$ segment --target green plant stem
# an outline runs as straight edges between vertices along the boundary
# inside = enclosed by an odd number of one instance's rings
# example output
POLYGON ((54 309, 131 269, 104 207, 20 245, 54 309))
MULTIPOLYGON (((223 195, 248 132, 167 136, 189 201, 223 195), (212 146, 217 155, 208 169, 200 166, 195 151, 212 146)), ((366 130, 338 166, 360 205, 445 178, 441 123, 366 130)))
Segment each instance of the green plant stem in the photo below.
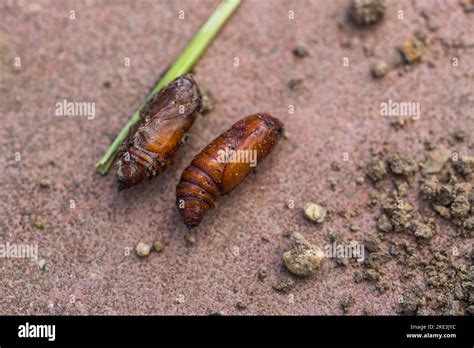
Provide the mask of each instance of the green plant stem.
POLYGON ((201 28, 181 54, 158 83, 153 89, 114 140, 101 159, 96 164, 96 169, 101 175, 106 175, 112 165, 120 146, 127 136, 130 128, 140 119, 140 111, 149 99, 159 92, 159 90, 180 76, 190 71, 207 48, 222 27, 241 2, 238 0, 223 0, 201 28))

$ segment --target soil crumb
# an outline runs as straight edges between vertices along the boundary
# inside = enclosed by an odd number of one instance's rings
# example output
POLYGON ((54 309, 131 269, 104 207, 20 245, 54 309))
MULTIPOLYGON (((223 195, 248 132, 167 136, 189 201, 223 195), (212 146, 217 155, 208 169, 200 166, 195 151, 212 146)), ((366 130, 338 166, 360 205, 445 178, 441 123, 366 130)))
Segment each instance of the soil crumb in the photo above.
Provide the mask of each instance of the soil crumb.
POLYGON ((295 283, 295 281, 290 277, 287 276, 282 278, 276 283, 272 287, 275 291, 287 293, 294 287, 295 283))
POLYGON ((164 243, 161 241, 155 241, 153 244, 153 248, 155 251, 159 253, 163 251, 165 247, 165 243, 164 243))
POLYGON ((474 230, 474 188, 472 182, 472 157, 464 155, 455 156, 453 152, 441 146, 429 146, 425 155, 426 160, 422 165, 418 164, 410 153, 398 150, 392 152, 382 151, 372 153, 373 157, 365 167, 366 174, 370 178, 377 193, 370 198, 381 208, 376 218, 376 227, 379 233, 368 233, 363 243, 367 252, 363 265, 364 269, 356 271, 354 278, 355 283, 365 281, 372 282, 380 294, 392 289, 393 274, 388 274, 385 264, 393 259, 402 269, 398 277, 401 283, 417 282, 398 295, 397 312, 404 315, 462 315, 474 309, 472 294, 472 255, 461 255, 458 249, 457 243, 463 243, 462 238, 472 238, 474 230), (409 200, 418 195, 422 200, 416 208, 409 200), (449 222, 457 234, 445 230, 445 222, 449 222), (438 238, 444 238, 443 247, 435 247, 438 238))
POLYGON ((305 44, 298 44, 292 51, 292 52, 295 57, 302 58, 307 57, 309 54, 309 52, 305 44))
POLYGON ((388 162, 390 169, 393 174, 402 176, 406 177, 410 177, 414 175, 418 169, 418 165, 411 155, 406 152, 400 151, 396 151, 388 160, 388 162))
POLYGON ((421 42, 415 39, 410 39, 405 41, 401 49, 401 52, 404 59, 407 64, 412 64, 416 63, 420 61, 422 56, 421 43, 421 42))
POLYGON ((383 179, 387 174, 387 166, 385 162, 381 160, 375 159, 368 163, 367 167, 367 176, 374 182, 376 182, 383 179))
POLYGON ((324 252, 318 247, 307 242, 301 234, 297 233, 293 233, 292 238, 292 249, 284 253, 282 259, 285 266, 291 273, 301 276, 308 276, 314 273, 318 268, 319 270, 321 264, 324 259, 324 252))
POLYGON ((353 299, 352 295, 348 295, 347 297, 342 300, 341 300, 340 304, 344 314, 347 314, 352 306, 355 302, 354 297, 353 299))
POLYGON ((400 314, 416 314, 417 311, 424 308, 426 306, 425 289, 424 285, 417 284, 407 290, 400 296, 399 301, 399 310, 398 308, 400 314))
POLYGON ((352 0, 350 4, 349 12, 352 19, 356 24, 362 25, 373 24, 379 22, 383 18, 386 8, 386 0, 352 0))
POLYGON ((259 269, 258 274, 258 279, 262 281, 267 278, 268 272, 267 270, 264 266, 263 268, 259 269))

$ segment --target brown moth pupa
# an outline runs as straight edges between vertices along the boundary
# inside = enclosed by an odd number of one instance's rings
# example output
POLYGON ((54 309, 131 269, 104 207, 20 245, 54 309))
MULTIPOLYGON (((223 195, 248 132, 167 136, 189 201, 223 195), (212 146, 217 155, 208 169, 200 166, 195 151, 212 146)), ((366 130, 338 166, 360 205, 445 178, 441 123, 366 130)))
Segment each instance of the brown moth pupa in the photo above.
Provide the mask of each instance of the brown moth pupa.
POLYGON ((194 158, 191 163, 184 171, 176 190, 176 203, 184 222, 189 229, 199 225, 207 211, 214 206, 214 201, 220 196, 228 193, 240 184, 256 164, 267 156, 276 145, 283 131, 283 125, 281 121, 268 114, 260 113, 243 118, 228 130, 215 139, 198 154, 194 158))
POLYGON ((171 163, 187 132, 194 122, 201 109, 201 94, 197 85, 189 73, 176 79, 165 87, 149 100, 140 113, 140 120, 130 130, 127 138, 121 146, 118 154, 119 158, 117 176, 119 191, 149 180, 158 175, 171 163))

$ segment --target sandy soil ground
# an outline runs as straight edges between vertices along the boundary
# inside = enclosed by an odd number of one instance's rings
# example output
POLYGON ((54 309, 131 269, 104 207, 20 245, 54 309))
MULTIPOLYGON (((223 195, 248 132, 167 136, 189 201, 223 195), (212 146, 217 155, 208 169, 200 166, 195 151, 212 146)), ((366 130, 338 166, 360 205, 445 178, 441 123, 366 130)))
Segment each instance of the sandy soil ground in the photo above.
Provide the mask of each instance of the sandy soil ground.
MULTIPOLYGON (((118 193, 113 172, 104 178, 94 171, 94 165, 156 80, 179 53, 218 3, 214 1, 4 1, 0 5, 1 114, 0 141, 2 173, 0 183, 0 242, 38 245, 38 261, 9 258, 0 259, 0 313, 8 314, 342 314, 340 300, 351 294, 355 301, 349 313, 396 314, 398 296, 413 282, 401 282, 396 274, 401 271, 395 262, 389 263, 386 278, 392 288, 381 295, 370 282, 354 283, 355 267, 338 267, 331 259, 313 276, 303 279, 286 295, 271 288, 286 273, 280 255, 290 247, 289 239, 282 236, 283 231, 297 231, 314 244, 330 244, 330 233, 339 233, 344 240, 362 241, 367 233, 375 230, 374 211, 363 209, 369 198, 370 184, 355 185, 372 148, 405 149, 422 161, 425 141, 444 144, 457 128, 473 135, 474 14, 464 12, 458 1, 390 1, 383 22, 368 29, 356 28, 346 21, 347 1, 245 1, 194 69, 196 81, 214 95, 214 110, 194 123, 189 141, 163 176, 133 189, 118 193), (282 118, 290 135, 246 181, 228 196, 222 198, 197 230, 197 242, 190 247, 184 242, 186 230, 174 205, 175 187, 181 173, 197 151, 241 117, 263 110, 282 118), (390 123, 392 119, 380 116, 379 105, 388 99, 421 103, 421 117, 397 131, 390 123), (421 62, 405 73, 400 73, 398 47, 420 29, 429 37, 421 62), (307 201, 318 202, 333 210, 362 211, 350 220, 335 216, 318 226, 304 219, 302 209, 307 201), (55 104, 64 100, 95 103, 95 118, 55 116, 55 104), (168 241, 164 251, 142 259, 133 253, 137 242, 168 241), (369 69, 378 57, 387 61, 391 69, 383 79, 374 80, 369 69), (301 59, 292 55, 292 49, 300 43, 305 43, 310 55, 301 59), (422 11, 439 27, 434 31, 428 30, 422 11), (339 182, 335 192, 329 189, 327 180, 331 175, 339 182), (262 282, 256 274, 264 266, 269 274, 262 282), (341 163, 341 171, 333 172, 329 165, 334 161, 341 163), (293 89, 287 84, 293 79, 303 80, 293 89), (351 233, 347 225, 356 224, 360 230, 351 233), (52 187, 43 189, 40 184, 46 178, 52 187), (285 207, 288 200, 296 202, 293 210, 285 207), (38 265, 40 258, 46 262, 43 271, 38 265), (453 67, 452 58, 459 58, 459 66, 453 67), (45 229, 32 226, 40 220, 45 229), (288 11, 294 11, 295 19, 289 19, 288 11), (123 66, 126 58, 130 58, 130 67, 123 66), (182 9, 186 19, 178 19, 182 9), (233 66, 237 56, 241 65, 233 66), (402 9, 404 18, 397 18, 402 9)), ((441 222, 441 232, 435 242, 443 244, 443 235, 454 236, 453 228, 441 222)), ((472 154, 472 138, 459 146, 459 151, 472 154)), ((465 253, 467 240, 459 239, 454 242, 465 253)))

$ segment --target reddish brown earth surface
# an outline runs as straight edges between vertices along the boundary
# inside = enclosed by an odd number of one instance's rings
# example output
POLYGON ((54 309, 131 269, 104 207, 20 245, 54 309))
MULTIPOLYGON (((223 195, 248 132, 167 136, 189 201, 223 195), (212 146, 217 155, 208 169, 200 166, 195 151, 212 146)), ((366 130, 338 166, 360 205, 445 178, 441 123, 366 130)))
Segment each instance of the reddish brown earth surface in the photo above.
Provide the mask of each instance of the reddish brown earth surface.
MULTIPOLYGON (((370 148, 405 149, 422 161, 425 141, 444 144, 454 130, 463 129, 472 137, 457 149, 472 156, 474 52, 474 13, 465 13, 457 1, 390 1, 383 22, 368 29, 354 28, 346 19, 347 1, 245 1, 195 67, 195 80, 214 95, 214 110, 194 123, 189 140, 163 176, 133 189, 117 193, 114 172, 103 178, 94 171, 94 165, 162 72, 173 61, 216 6, 217 1, 81 1, 4 1, 0 4, 1 118, 0 242, 38 244, 38 258, 47 261, 43 271, 36 260, 0 258, 0 310, 2 314, 318 314, 342 314, 340 302, 351 293, 355 301, 349 314, 395 314, 398 297, 412 282, 400 283, 398 264, 389 263, 386 279, 393 287, 381 295, 370 282, 354 283, 355 267, 338 267, 331 259, 314 275, 298 281, 289 294, 276 293, 271 286, 287 273, 280 259, 291 243, 281 232, 294 230, 316 245, 328 245, 330 232, 361 242, 366 234, 375 230, 374 211, 362 210, 372 190, 369 183, 357 186, 354 179, 363 174, 360 168, 370 159, 370 148), (197 229, 197 243, 188 247, 185 242, 185 228, 174 205, 176 185, 183 169, 200 149, 242 116, 265 110, 283 120, 290 135, 237 190, 222 198, 197 229), (390 63, 400 55, 395 50, 419 28, 427 32, 428 40, 421 63, 402 75, 392 66, 385 79, 373 80, 369 68, 378 57, 390 63), (421 117, 397 131, 390 125, 391 119, 380 116, 379 104, 387 99, 420 102, 421 117), (308 200, 323 204, 333 210, 361 210, 361 214, 346 221, 336 215, 317 226, 303 218, 302 209, 308 200), (55 104, 64 100, 95 103, 96 118, 55 116, 55 104), (163 252, 141 259, 133 253, 137 242, 169 241, 163 252), (303 41, 311 54, 304 58, 293 57, 292 49, 303 41), (440 27, 435 31, 427 30, 422 10, 440 27), (331 191, 326 180, 331 175, 339 182, 335 192, 331 191), (261 282, 256 273, 264 266, 269 275, 261 282), (300 77, 302 84, 291 90, 287 82, 300 77), (330 171, 331 161, 340 161, 341 172, 330 171), (373 56, 365 56, 363 46, 374 46, 373 56), (42 178, 52 181, 49 189, 38 186, 42 178), (43 231, 32 226, 36 220, 44 222, 43 231), (352 233, 347 226, 355 223, 361 230, 352 233), (295 201, 295 209, 285 207, 288 200, 295 201), (460 65, 453 68, 452 57, 459 58, 460 65), (15 57, 21 57, 21 67, 15 67, 15 57), (130 68, 123 65, 125 57, 130 58, 130 68), (69 19, 70 9, 75 11, 76 19, 69 19), (178 19, 180 9, 184 11, 186 19, 178 19), (349 67, 343 66, 344 57, 349 58, 349 67), (294 11, 295 19, 287 18, 290 10, 294 11), (238 57, 241 65, 234 67, 234 58, 238 57), (70 208, 71 198, 77 203, 75 209, 70 208), (21 161, 15 161, 16 152, 21 153, 21 161), (397 18, 401 9, 405 18, 397 18), (293 104, 294 114, 287 112, 293 104)), ((440 222, 441 229, 434 243, 443 243, 443 235, 454 236, 453 228, 440 222)), ((465 238, 454 241, 462 253, 469 249, 465 238)))

